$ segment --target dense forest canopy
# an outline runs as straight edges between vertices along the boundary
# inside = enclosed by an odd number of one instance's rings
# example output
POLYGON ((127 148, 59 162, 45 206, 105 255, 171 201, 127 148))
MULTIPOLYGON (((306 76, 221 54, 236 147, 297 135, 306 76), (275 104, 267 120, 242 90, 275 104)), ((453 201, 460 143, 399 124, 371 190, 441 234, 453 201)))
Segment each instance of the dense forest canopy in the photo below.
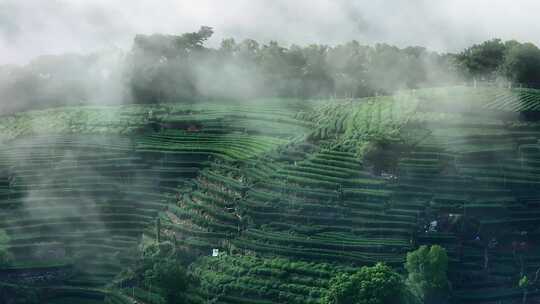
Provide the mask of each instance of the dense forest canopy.
POLYGON ((265 44, 249 39, 241 41, 226 38, 217 49, 208 47, 204 44, 213 34, 213 28, 203 26, 196 32, 179 35, 136 35, 131 52, 115 50, 88 55, 41 56, 26 66, 0 66, 0 94, 4 101, 0 106, 1 113, 51 106, 127 102, 146 103, 169 102, 192 102, 197 100, 239 98, 276 97, 309 98, 350 98, 389 94, 397 90, 460 84, 475 80, 538 87, 540 74, 540 49, 533 44, 495 39, 472 46, 457 54, 432 52, 420 46, 401 48, 386 44, 367 45, 354 41, 333 46, 314 44, 303 46, 296 45, 284 46, 273 40, 265 44))
POLYGON ((460 66, 460 70, 464 72, 469 78, 474 77, 482 79, 494 81, 503 79, 508 80, 514 83, 537 88, 540 86, 540 49, 532 43, 520 43, 514 40, 504 42, 499 39, 493 39, 471 47, 456 55, 456 63, 460 66))

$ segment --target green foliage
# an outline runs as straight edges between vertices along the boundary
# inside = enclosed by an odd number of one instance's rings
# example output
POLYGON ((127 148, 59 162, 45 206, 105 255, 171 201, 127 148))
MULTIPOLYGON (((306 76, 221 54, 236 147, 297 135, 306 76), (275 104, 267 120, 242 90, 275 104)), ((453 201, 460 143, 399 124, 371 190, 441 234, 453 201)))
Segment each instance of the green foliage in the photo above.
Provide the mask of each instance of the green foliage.
POLYGON ((322 140, 337 139, 336 147, 345 151, 355 151, 361 159, 373 146, 372 142, 394 142, 402 140, 400 130, 416 113, 419 100, 413 93, 401 93, 393 96, 389 96, 365 98, 347 102, 341 101, 337 102, 325 103, 308 112, 301 112, 297 114, 297 118, 310 121, 318 126, 309 137, 315 140, 322 140))
MULTIPOLYGON (((247 255, 231 255, 223 254, 218 257, 201 257, 192 267, 200 282, 200 292, 216 297, 216 295, 226 297, 241 294, 245 302, 241 303, 258 303, 259 298, 263 304, 268 301, 277 303, 304 304, 308 303, 312 304, 317 303, 321 297, 326 291, 326 287, 330 279, 340 271, 345 271, 342 267, 330 264, 290 260, 281 258, 266 258, 247 255)), ((210 299, 209 303, 213 303, 210 299)))
POLYGON ((503 64, 506 51, 506 45, 499 39, 493 39, 473 46, 468 48, 458 55, 457 58, 458 62, 463 65, 470 75, 475 76, 482 76, 493 77, 503 64))
POLYGON ((183 266, 173 259, 158 259, 160 260, 153 261, 151 267, 148 267, 143 274, 145 286, 157 289, 158 293, 162 295, 167 299, 167 303, 176 304, 187 303, 185 294, 189 285, 189 278, 183 266))
POLYGON ((0 88, 0 95, 13 102, 4 104, 1 109, 3 113, 65 105, 77 105, 101 102, 109 103, 132 99, 138 103, 154 103, 171 102, 190 103, 197 100, 218 99, 240 99, 262 97, 325 98, 331 97, 354 98, 391 94, 400 90, 447 85, 456 85, 460 81, 457 76, 458 72, 480 79, 495 80, 503 76, 515 82, 539 87, 538 78, 540 74, 540 51, 534 44, 494 39, 470 47, 458 54, 440 54, 421 47, 399 48, 388 44, 363 45, 355 41, 333 46, 313 44, 301 47, 297 45, 286 47, 274 41, 264 44, 248 39, 237 43, 233 38, 224 39, 220 48, 209 48, 204 45, 213 34, 213 29, 203 25, 198 31, 176 35, 136 35, 131 52, 125 53, 119 51, 85 55, 44 56, 23 67, 5 67, 0 70, 0 77, 6 84, 0 88), (104 77, 96 71, 109 70, 110 76, 104 77))
POLYGON ((520 43, 516 41, 509 41, 503 42, 499 39, 493 39, 468 48, 456 56, 458 64, 462 67, 464 72, 469 74, 470 76, 483 78, 489 80, 493 80, 498 77, 505 77, 515 83, 524 84, 537 87, 539 85, 538 80, 540 76, 540 49, 532 43, 520 43))
MULTIPOLYGON (((186 269, 182 259, 172 243, 166 241, 159 243, 152 239, 143 236, 139 249, 139 258, 133 268, 125 269, 116 278, 114 284, 115 287, 123 288, 127 282, 131 286, 124 290, 126 294, 147 303, 162 304, 166 303, 177 304, 191 303, 188 294, 196 285, 196 281, 186 269)), ((122 297, 121 293, 115 296, 122 297)))
POLYGON ((520 280, 519 279, 518 286, 523 289, 527 289, 529 286, 529 280, 527 276, 523 276, 520 280))
POLYGON ((329 290, 323 299, 323 304, 380 304, 401 303, 404 295, 404 285, 402 279, 399 274, 394 271, 388 266, 382 263, 378 263, 372 267, 363 266, 358 272, 351 274, 340 274, 331 280, 329 290))
POLYGON ((191 57, 204 52, 203 43, 213 35, 212 27, 202 26, 199 31, 180 35, 163 35, 159 34, 147 35, 137 35, 134 40, 133 48, 130 60, 129 87, 133 95, 141 103, 171 102, 180 99, 192 99, 198 97, 195 81, 192 76, 194 67, 191 57))
MULTIPOLYGON (((206 250, 205 246, 231 246, 229 252, 242 252, 259 256, 284 256, 292 259, 333 261, 331 274, 313 274, 314 265, 285 262, 292 266, 263 265, 260 261, 255 265, 239 266, 234 263, 242 259, 220 260, 208 257, 207 261, 217 261, 205 270, 206 288, 212 292, 209 297, 242 296, 280 303, 312 303, 327 291, 329 277, 334 275, 340 261, 350 258, 360 262, 383 261, 390 263, 402 263, 401 250, 409 244, 409 235, 416 225, 414 213, 422 206, 407 200, 392 200, 394 187, 384 187, 383 181, 364 176, 365 163, 361 163, 352 152, 322 150, 316 153, 297 151, 302 160, 297 163, 282 164, 269 158, 271 178, 263 179, 248 192, 247 199, 234 200, 246 196, 237 194, 247 189, 242 172, 251 161, 219 164, 219 171, 212 166, 199 174, 199 179, 193 182, 191 195, 180 191, 189 202, 176 206, 185 216, 176 218, 172 216, 162 225, 169 237, 172 227, 175 233, 181 233, 180 246, 206 250), (236 233, 235 214, 223 210, 233 202, 240 211, 248 227, 238 237, 219 226, 231 228, 236 233), (337 191, 324 189, 338 183, 343 185, 337 191), (290 184, 277 182, 285 175, 290 176, 290 184), (217 267, 227 267, 227 274, 217 267), (285 204, 291 198, 289 206, 285 204), (371 234, 377 234, 377 240, 371 234)), ((339 105, 340 117, 332 117, 332 107, 320 116, 335 119, 328 122, 326 134, 367 134, 358 140, 360 155, 378 155, 385 148, 375 146, 377 137, 392 133, 384 130, 403 132, 398 123, 409 119, 399 117, 402 109, 391 106, 393 102, 384 97, 368 100, 364 105, 339 105), (348 112, 352 116, 340 115, 348 112)), ((174 249, 169 243, 157 243, 153 241, 144 246, 142 271, 138 273, 140 280, 132 280, 140 289, 135 289, 140 300, 150 299, 157 303, 159 297, 181 299, 186 292, 190 294, 190 279, 178 262, 174 249)), ((209 147, 223 143, 229 151, 232 144, 247 143, 239 136, 213 136, 175 131, 175 133, 162 132, 137 143, 141 146, 158 151, 164 147, 183 149, 187 146, 197 148, 207 139, 209 147)), ((410 275, 415 294, 430 300, 435 292, 426 292, 427 289, 443 289, 442 279, 433 280, 434 274, 426 274, 426 267, 440 269, 440 261, 432 262, 439 256, 430 257, 428 252, 425 257, 416 252, 416 264, 410 261, 410 269, 416 270, 416 275, 410 275)), ((343 290, 347 302, 347 294, 355 291, 355 285, 350 282, 352 274, 335 278, 336 290, 343 290)), ((429 158, 427 163, 414 164, 420 168, 433 167, 429 158)), ((5 216, 9 219, 4 225, 11 228, 13 222, 21 221, 5 216)), ((367 298, 376 296, 364 290, 367 298)), ((250 149, 251 143, 242 148, 250 149)), ((462 173, 470 169, 462 168, 462 173)))
POLYGON ((529 289, 530 282, 527 276, 525 275, 519 280, 518 285, 523 291, 522 302, 523 304, 527 303, 528 287, 529 289))
POLYGON ((436 303, 442 299, 445 299, 449 289, 449 284, 447 276, 448 262, 448 257, 445 249, 438 245, 433 245, 430 247, 423 245, 416 250, 407 254, 405 267, 408 272, 408 276, 406 281, 408 286, 415 295, 426 303, 436 303))
POLYGON ((441 83, 454 83, 451 56, 429 51, 421 47, 399 48, 388 44, 362 45, 356 41, 334 46, 312 44, 305 46, 294 45, 286 47, 274 41, 264 44, 248 39, 237 43, 234 39, 225 39, 219 48, 206 48, 205 43, 213 35, 213 29, 203 25, 198 31, 176 35, 135 35, 131 52, 125 53, 119 51, 105 54, 45 56, 21 68, 6 67, 0 70, 0 77, 6 85, 0 87, 0 94, 7 100, 17 101, 2 105, 2 112, 10 112, 54 106, 102 102, 108 103, 134 99, 138 103, 150 103, 173 102, 189 103, 203 99, 239 99, 264 97, 326 98, 330 97, 357 98, 391 93, 401 89, 435 85, 441 83), (110 70, 110 76, 103 78, 98 71, 110 70))
POLYGON ((538 85, 538 80, 540 77, 540 49, 531 43, 520 44, 516 42, 511 44, 508 48, 502 70, 507 77, 514 82, 532 85, 538 85))

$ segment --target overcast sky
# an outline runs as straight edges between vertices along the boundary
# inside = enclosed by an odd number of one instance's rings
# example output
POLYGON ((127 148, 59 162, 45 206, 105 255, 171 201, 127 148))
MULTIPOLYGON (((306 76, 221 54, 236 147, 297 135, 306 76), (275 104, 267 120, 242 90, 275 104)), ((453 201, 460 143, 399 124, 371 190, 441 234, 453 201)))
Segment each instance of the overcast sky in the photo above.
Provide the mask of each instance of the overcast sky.
POLYGON ((105 48, 118 47, 128 50, 135 33, 164 33, 175 34, 197 30, 201 24, 214 27, 215 35, 210 43, 216 46, 222 38, 233 37, 237 39, 252 38, 263 42, 277 40, 285 44, 294 43, 300 44, 315 43, 335 44, 354 39, 364 43, 384 42, 400 46, 411 45, 421 45, 438 51, 455 51, 471 44, 495 37, 540 43, 539 0, 326 0, 85 0, 0 0, 0 64, 18 63, 22 64, 41 54, 59 54, 69 52, 86 53, 105 48))

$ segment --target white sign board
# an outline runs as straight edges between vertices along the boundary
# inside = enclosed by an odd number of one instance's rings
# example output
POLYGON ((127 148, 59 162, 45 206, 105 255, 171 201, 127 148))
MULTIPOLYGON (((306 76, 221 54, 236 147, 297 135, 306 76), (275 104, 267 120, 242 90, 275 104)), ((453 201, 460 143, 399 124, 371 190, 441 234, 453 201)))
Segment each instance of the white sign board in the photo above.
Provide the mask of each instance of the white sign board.
POLYGON ((212 251, 212 255, 213 257, 217 257, 219 254, 219 249, 213 249, 212 251))

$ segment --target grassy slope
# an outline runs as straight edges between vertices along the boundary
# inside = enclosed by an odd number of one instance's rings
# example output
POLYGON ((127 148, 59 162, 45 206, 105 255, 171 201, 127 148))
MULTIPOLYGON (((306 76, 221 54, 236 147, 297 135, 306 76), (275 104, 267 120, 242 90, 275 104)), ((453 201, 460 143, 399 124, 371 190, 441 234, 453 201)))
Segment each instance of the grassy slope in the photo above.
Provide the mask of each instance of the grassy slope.
POLYGON ((9 247, 15 256, 14 266, 18 269, 29 269, 36 277, 41 272, 64 267, 69 274, 63 281, 54 283, 85 288, 103 286, 125 265, 134 259, 134 249, 143 230, 167 205, 180 187, 211 161, 235 162, 257 157, 291 141, 301 139, 312 124, 294 119, 294 112, 307 106, 294 101, 262 101, 227 105, 216 104, 102 107, 63 108, 17 114, 0 119, 4 143, 0 148, 0 205, 1 226, 11 237, 9 247), (158 122, 163 125, 163 130, 156 133, 152 125, 158 122), (40 270, 35 267, 39 262, 40 270))
MULTIPOLYGON (((503 224, 511 229, 499 233, 501 242, 512 240, 515 231, 527 230, 531 239, 535 239, 540 218, 536 212, 537 184, 540 167, 539 129, 537 124, 523 121, 519 112, 540 110, 537 91, 493 89, 444 88, 401 93, 394 97, 381 97, 350 101, 335 101, 310 104, 307 108, 298 102, 278 101, 230 106, 205 104, 188 106, 163 105, 151 108, 153 117, 171 125, 196 124, 202 133, 172 131, 135 138, 135 148, 147 153, 207 153, 218 156, 219 161, 204 166, 190 187, 181 189, 179 199, 172 199, 159 214, 162 219, 164 236, 177 239, 178 245, 204 256, 191 267, 203 282, 197 298, 214 299, 221 303, 315 303, 338 268, 348 272, 353 267, 382 260, 397 266, 403 262, 405 252, 420 244, 440 243, 448 248, 452 258, 451 275, 459 301, 493 301, 509 297, 520 297, 514 283, 519 270, 512 255, 502 249, 490 249, 490 267, 487 275, 483 268, 482 249, 465 236, 454 231, 427 234, 419 233, 417 228, 434 216, 425 213, 427 207, 437 214, 465 214, 480 222, 483 235, 489 236, 493 226, 503 224), (397 167, 398 181, 392 181, 370 174, 360 158, 367 143, 381 140, 410 145, 399 158, 397 167), (227 253, 217 260, 207 256, 213 247, 227 253), (477 283, 473 286, 460 283, 472 279, 477 283), (228 129, 226 137, 219 132, 228 129)), ((131 134, 149 121, 149 108, 141 105, 111 108, 73 108, 24 113, 0 120, 3 137, 9 139, 36 133, 115 134, 131 134)), ((527 272, 534 271, 540 256, 534 249, 524 253, 527 272)))

